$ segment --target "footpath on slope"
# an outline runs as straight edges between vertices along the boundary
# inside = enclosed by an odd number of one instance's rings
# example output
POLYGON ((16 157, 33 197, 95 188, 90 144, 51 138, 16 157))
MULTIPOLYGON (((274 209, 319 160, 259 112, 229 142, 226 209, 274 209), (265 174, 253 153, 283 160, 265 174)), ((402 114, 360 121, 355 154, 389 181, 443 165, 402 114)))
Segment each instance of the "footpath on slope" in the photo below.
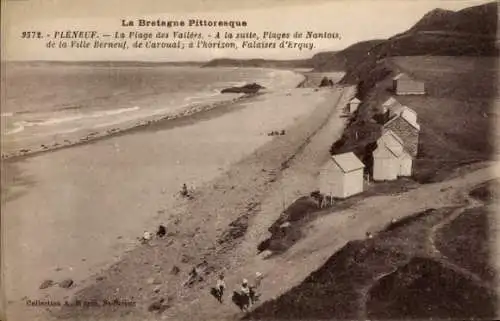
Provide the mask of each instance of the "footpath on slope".
MULTIPOLYGON (((427 210, 466 207, 470 204, 466 194, 474 187, 498 176, 500 164, 491 162, 489 167, 474 170, 461 176, 437 183, 422 185, 417 188, 401 194, 368 197, 348 209, 334 212, 317 219, 308 226, 305 237, 281 256, 265 261, 259 267, 264 270, 264 264, 267 272, 265 288, 262 297, 263 301, 274 300, 264 303, 251 314, 251 319, 273 318, 277 317, 290 318, 292 314, 297 318, 323 318, 327 315, 331 317, 349 319, 355 318, 366 319, 363 304, 353 297, 349 297, 352 293, 350 284, 373 281, 369 276, 384 267, 389 269, 391 264, 384 261, 384 248, 392 249, 395 253, 401 251, 417 256, 429 251, 426 246, 417 244, 412 240, 401 240, 401 244, 389 243, 376 237, 368 243, 374 243, 375 252, 360 252, 364 249, 368 251, 373 247, 359 243, 352 244, 349 249, 343 248, 347 243, 356 240, 366 240, 366 232, 384 231, 390 224, 392 219, 399 221, 427 210), (325 271, 314 277, 315 282, 327 282, 325 286, 311 283, 312 279, 305 285, 303 280, 311 278, 311 272, 320 269, 325 271), (349 257, 342 256, 335 260, 332 255, 342 249, 349 257), (336 280, 323 280, 330 273, 341 273, 333 276, 336 280), (375 261, 371 263, 364 262, 366 255, 375 261), (324 268, 326 261, 331 265, 324 268), (348 269, 354 269, 351 275, 348 269), (318 306, 310 306, 315 302, 318 306), (377 247, 376 242, 382 242, 377 247), (363 263, 367 266, 357 266, 363 263)), ((380 271, 379 279, 395 271, 380 271)), ((416 235, 419 239, 427 239, 425 232, 422 236, 416 235)), ((356 296, 361 300, 364 296, 357 292, 356 296)), ((369 291, 370 287, 364 290, 369 291)))

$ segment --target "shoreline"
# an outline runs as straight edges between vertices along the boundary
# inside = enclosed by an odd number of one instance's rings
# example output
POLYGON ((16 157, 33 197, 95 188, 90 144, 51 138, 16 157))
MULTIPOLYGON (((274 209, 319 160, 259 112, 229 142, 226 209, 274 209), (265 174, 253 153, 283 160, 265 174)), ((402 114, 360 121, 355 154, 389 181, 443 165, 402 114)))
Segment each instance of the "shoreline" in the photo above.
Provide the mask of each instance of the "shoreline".
MULTIPOLYGON (((17 161, 36 156, 41 154, 83 145, 109 138, 133 133, 154 127, 162 126, 164 122, 185 120, 192 117, 196 118, 198 113, 201 119, 209 119, 224 114, 220 112, 212 115, 209 112, 216 110, 220 108, 225 108, 225 112, 230 112, 229 107, 246 102, 250 102, 256 97, 263 95, 267 93, 267 88, 262 91, 251 94, 227 94, 219 93, 220 100, 213 102, 208 102, 196 103, 183 109, 176 111, 172 114, 167 113, 155 116, 148 116, 136 121, 132 124, 119 124, 98 130, 84 129, 82 134, 70 135, 61 143, 53 140, 49 143, 45 142, 38 142, 37 146, 26 146, 19 148, 13 148, 8 152, 1 151, 1 161, 17 161), (229 95, 240 95, 231 99, 222 97, 229 95)), ((301 76, 302 80, 296 83, 292 88, 296 88, 307 79, 307 75, 293 70, 287 70, 295 76, 301 76)), ((282 71, 282 70, 271 68, 254 68, 250 67, 244 69, 253 69, 271 71, 282 71)), ((1 145, 5 145, 4 141, 1 145)))
MULTIPOLYGON (((163 115, 159 117, 148 120, 141 120, 132 125, 120 127, 120 125, 100 132, 91 132, 65 144, 54 143, 53 145, 49 146, 41 144, 46 147, 39 147, 39 149, 30 149, 26 148, 20 149, 9 154, 2 154, 2 161, 13 162, 36 156, 42 154, 93 143, 102 140, 134 133, 138 131, 147 130, 154 127, 163 126, 165 122, 187 121, 196 122, 190 119, 198 117, 208 119, 215 117, 208 113, 220 108, 225 108, 224 112, 230 112, 229 107, 236 104, 249 101, 253 98, 263 94, 261 93, 256 94, 248 94, 237 97, 230 100, 226 100, 205 104, 197 104, 186 108, 173 115, 163 115)), ((173 124, 170 126, 174 127, 177 125, 173 124)))

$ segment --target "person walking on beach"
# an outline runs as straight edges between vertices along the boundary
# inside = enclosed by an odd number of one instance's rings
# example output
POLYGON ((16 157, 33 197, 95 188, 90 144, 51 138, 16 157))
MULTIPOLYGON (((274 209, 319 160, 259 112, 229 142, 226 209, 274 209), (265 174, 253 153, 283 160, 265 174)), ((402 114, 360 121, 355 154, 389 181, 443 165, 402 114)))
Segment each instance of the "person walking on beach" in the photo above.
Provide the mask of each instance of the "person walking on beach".
POLYGON ((148 244, 152 237, 151 233, 147 231, 146 230, 143 234, 143 235, 140 239, 141 243, 146 244, 148 244))
POLYGON ((166 227, 163 225, 159 225, 158 229, 156 233, 157 237, 162 238, 166 235, 166 227))
POLYGON ((219 278, 217 281, 216 287, 218 291, 218 294, 220 303, 224 302, 223 301, 223 299, 224 291, 226 287, 224 279, 224 275, 220 273, 219 278))
POLYGON ((187 185, 184 183, 181 190, 181 195, 184 197, 188 197, 188 192, 187 185))

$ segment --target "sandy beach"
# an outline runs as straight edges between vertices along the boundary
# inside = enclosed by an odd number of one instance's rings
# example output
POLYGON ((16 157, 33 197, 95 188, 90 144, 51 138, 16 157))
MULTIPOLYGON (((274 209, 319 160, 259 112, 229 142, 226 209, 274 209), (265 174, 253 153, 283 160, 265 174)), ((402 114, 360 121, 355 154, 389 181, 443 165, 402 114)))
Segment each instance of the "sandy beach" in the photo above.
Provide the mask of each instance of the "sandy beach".
MULTIPOLYGON (((33 313, 37 309, 25 309, 24 300, 63 300, 90 284, 89 275, 97 275, 115 262, 123 262, 137 250, 137 238, 146 230, 154 230, 158 223, 167 224, 173 240, 191 238, 203 227, 207 227, 209 238, 220 233, 235 218, 228 212, 248 202, 247 197, 228 197, 212 200, 204 199, 206 191, 219 188, 213 184, 226 175, 241 175, 242 186, 225 186, 224 190, 242 192, 252 180, 268 180, 271 172, 262 172, 266 168, 276 170, 304 144, 309 136, 321 125, 345 91, 339 88, 318 90, 309 87, 274 91, 242 101, 179 119, 163 121, 143 129, 85 144, 3 163, 12 177, 3 178, 10 187, 9 195, 3 201, 3 210, 13 215, 5 215, 3 223, 9 226, 5 239, 6 257, 6 288, 10 301, 10 312, 16 314, 18 309, 33 313), (56 286, 45 290, 37 289, 43 280, 49 279, 57 282, 70 277, 76 284, 70 289, 62 289, 56 286), (194 190, 195 200, 187 202, 177 195, 183 182, 194 190), (286 135, 269 137, 268 132, 286 130, 286 135), (213 211, 217 208, 223 209, 220 214, 213 211), (231 204, 218 203, 230 200, 231 204)), ((259 195, 262 190, 248 192, 248 198, 259 195)), ((176 260, 183 261, 182 254, 178 251, 176 260)))

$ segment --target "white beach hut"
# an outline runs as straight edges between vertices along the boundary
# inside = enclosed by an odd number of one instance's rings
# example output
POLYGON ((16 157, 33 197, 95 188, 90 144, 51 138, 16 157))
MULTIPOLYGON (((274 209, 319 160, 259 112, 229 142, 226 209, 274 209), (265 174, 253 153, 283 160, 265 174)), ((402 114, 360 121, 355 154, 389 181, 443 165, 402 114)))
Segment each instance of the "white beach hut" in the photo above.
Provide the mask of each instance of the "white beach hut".
POLYGON ((350 100, 346 107, 346 112, 351 113, 351 114, 357 111, 358 108, 361 103, 361 102, 358 98, 354 97, 354 98, 350 100))
POLYGON ((411 176, 412 172, 412 157, 405 149, 403 140, 391 130, 386 130, 378 140, 377 143, 377 147, 373 153, 373 179, 377 181, 390 180, 396 180, 400 176, 411 176))
POLYGON ((332 156, 320 170, 320 176, 319 189, 322 194, 339 198, 344 198, 363 192, 363 174, 364 164, 351 152, 332 156))
POLYGON ((425 83, 421 81, 416 80, 404 73, 401 73, 393 78, 393 90, 396 95, 425 95, 425 83))

